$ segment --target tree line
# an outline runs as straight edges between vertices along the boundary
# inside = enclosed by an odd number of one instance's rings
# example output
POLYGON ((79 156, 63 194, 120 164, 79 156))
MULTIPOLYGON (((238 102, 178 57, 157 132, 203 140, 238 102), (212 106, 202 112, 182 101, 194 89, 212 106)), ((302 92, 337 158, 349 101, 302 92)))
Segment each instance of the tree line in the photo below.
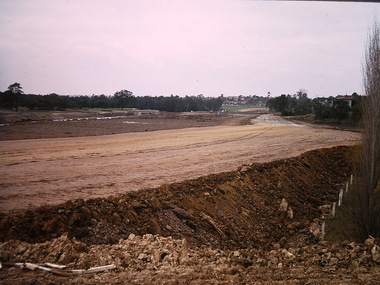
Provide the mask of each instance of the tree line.
POLYGON ((20 83, 14 83, 8 87, 8 91, 0 92, 0 108, 11 109, 17 109, 21 106, 31 110, 58 110, 75 109, 98 108, 135 108, 143 110, 152 109, 161 111, 174 112, 203 111, 219 110, 224 100, 222 96, 215 98, 206 98, 202 95, 181 97, 172 95, 170 96, 145 96, 141 97, 133 95, 132 91, 124 90, 118 91, 112 96, 101 95, 83 96, 77 96, 59 95, 55 93, 46 95, 24 94, 20 83))
POLYGON ((312 99, 308 98, 307 94, 303 89, 292 95, 286 95, 284 94, 278 97, 272 98, 267 102, 267 107, 273 112, 279 113, 283 116, 292 116, 313 114, 315 120, 328 120, 340 123, 345 120, 355 124, 358 124, 361 120, 362 115, 361 112, 361 105, 364 97, 354 93, 350 96, 349 100, 340 96, 325 98, 316 98, 312 99))

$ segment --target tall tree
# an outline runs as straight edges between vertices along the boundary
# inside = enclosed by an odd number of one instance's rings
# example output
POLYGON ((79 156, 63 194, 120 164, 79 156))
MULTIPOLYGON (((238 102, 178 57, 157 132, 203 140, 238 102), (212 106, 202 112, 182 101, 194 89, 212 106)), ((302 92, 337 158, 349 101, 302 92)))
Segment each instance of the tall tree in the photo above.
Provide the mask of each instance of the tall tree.
POLYGON ((11 84, 6 91, 1 94, 0 103, 1 106, 5 108, 11 108, 11 109, 15 108, 17 113, 20 101, 20 97, 23 93, 22 89, 21 84, 16 82, 16 83, 11 84))
POLYGON ((357 238, 363 240, 369 236, 380 237, 380 27, 378 22, 375 22, 369 34, 367 43, 363 68, 363 81, 366 97, 363 103, 363 108, 362 113, 364 130, 360 166, 358 172, 358 182, 354 190, 356 195, 353 201, 354 227, 355 233, 357 238))

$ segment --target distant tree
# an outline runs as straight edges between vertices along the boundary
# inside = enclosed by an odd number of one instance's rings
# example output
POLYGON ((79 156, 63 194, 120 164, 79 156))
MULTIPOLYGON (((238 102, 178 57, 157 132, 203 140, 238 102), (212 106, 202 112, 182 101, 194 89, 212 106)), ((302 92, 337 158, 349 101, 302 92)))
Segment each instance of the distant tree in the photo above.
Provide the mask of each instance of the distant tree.
POLYGON ((304 115, 312 112, 312 101, 308 98, 305 90, 301 89, 296 94, 292 96, 288 94, 289 95, 282 94, 281 96, 269 99, 267 103, 267 107, 272 111, 276 112, 280 112, 282 116, 304 115))
POLYGON ((268 106, 270 110, 274 112, 281 112, 287 108, 288 102, 287 96, 284 94, 281 95, 281 96, 269 99, 269 100, 267 103, 267 108, 268 106))
POLYGON ((344 101, 340 100, 335 102, 333 107, 332 109, 333 115, 332 117, 336 119, 338 123, 341 123, 341 121, 349 117, 350 108, 347 101, 344 101))
POLYGON ((112 100, 113 98, 114 106, 117 108, 121 108, 121 109, 129 107, 133 107, 132 106, 135 100, 135 98, 132 92, 127 90, 120 90, 122 91, 118 91, 114 94, 112 100))
POLYGON ((9 90, 14 94, 21 94, 23 93, 22 89, 21 84, 16 82, 16 83, 11 84, 8 88, 8 90, 9 90))
MULTIPOLYGON (((110 98, 102 94, 103 95, 92 95, 92 97, 90 99, 89 105, 93 108, 107 108, 111 107, 111 102, 110 98)), ((119 100, 121 100, 120 97, 119 100)))
POLYGON ((303 97, 307 97, 307 90, 302 88, 300 88, 299 91, 296 92, 296 96, 299 98, 303 97))
POLYGON ((319 101, 321 99, 319 98, 314 98, 312 102, 312 109, 316 120, 323 120, 323 111, 325 106, 319 101))
POLYGON ((91 103, 90 104, 91 99, 87 96, 76 96, 78 97, 74 97, 74 108, 78 108, 80 109, 85 108, 89 108, 91 103))
POLYGON ((312 101, 308 98, 307 91, 304 89, 300 89, 297 93, 297 98, 296 105, 294 109, 294 114, 297 115, 303 115, 311 113, 312 109, 312 101))
POLYGON ((362 102, 361 97, 358 96, 357 99, 356 103, 355 101, 351 109, 350 118, 351 121, 358 125, 359 125, 362 119, 362 102))
POLYGON ((214 98, 208 99, 205 103, 205 104, 209 110, 216 111, 220 109, 223 103, 224 99, 221 97, 217 97, 219 98, 214 98))
POLYGON ((294 95, 292 96, 288 94, 287 97, 287 103, 288 101, 287 107, 288 109, 293 110, 297 105, 297 97, 294 95))
POLYGON ((30 94, 22 94, 21 96, 20 103, 21 101, 20 106, 25 107, 31 110, 38 109, 40 109, 41 101, 42 96, 38 95, 30 94))
POLYGON ((16 83, 11 84, 6 91, 1 94, 0 102, 0 106, 4 108, 8 108, 12 109, 15 108, 17 113, 20 102, 20 97, 23 93, 22 89, 21 84, 16 82, 16 83))
MULTIPOLYGON (((112 96, 101 95, 83 96, 75 96, 59 95, 55 93, 45 95, 21 94, 21 105, 30 109, 53 110, 64 110, 70 108, 74 109, 89 108, 128 108, 151 109, 162 111, 175 112, 219 110, 224 100, 223 96, 216 98, 206 98, 202 95, 181 97, 177 95, 153 97, 152 96, 136 97, 129 90, 122 90, 117 92, 112 96)), ((8 90, 4 92, 0 92, 0 107, 5 108, 11 108, 16 105, 11 101, 16 98, 13 93, 21 90, 12 85, 12 91, 8 90)))

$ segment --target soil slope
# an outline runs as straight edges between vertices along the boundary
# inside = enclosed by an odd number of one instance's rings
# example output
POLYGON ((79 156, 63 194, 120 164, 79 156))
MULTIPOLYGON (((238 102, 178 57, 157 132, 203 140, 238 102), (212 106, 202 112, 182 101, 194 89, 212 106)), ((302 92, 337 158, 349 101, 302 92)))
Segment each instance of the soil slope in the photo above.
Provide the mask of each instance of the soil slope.
POLYGON ((320 218, 321 213, 319 207, 325 204, 330 204, 337 199, 339 190, 352 171, 351 152, 350 147, 337 147, 328 149, 315 150, 294 158, 266 163, 243 166, 239 170, 206 176, 195 179, 113 197, 84 200, 74 200, 55 206, 46 206, 32 210, 22 211, 17 213, 1 214, 0 231, 0 240, 16 239, 33 242, 42 242, 66 233, 84 242, 91 244, 115 243, 121 238, 126 238, 132 233, 141 235, 149 233, 178 238, 186 238, 191 242, 198 245, 225 247, 253 247, 266 246, 278 241, 282 238, 291 239, 299 229, 305 229, 315 219, 320 218), (284 197, 293 211, 294 218, 289 218, 286 213, 279 211, 280 203, 284 197))
POLYGON ((7 284, 48 284, 55 283, 76 284, 96 283, 105 284, 155 284, 242 284, 247 283, 270 284, 377 284, 380 280, 380 251, 375 240, 370 240, 364 245, 349 242, 334 244, 320 241, 321 217, 329 213, 329 206, 337 200, 339 189, 343 187, 352 171, 352 159, 355 149, 351 147, 336 147, 311 151, 294 158, 259 164, 246 165, 235 171, 216 174, 150 189, 113 197, 71 201, 55 206, 47 206, 32 210, 1 214, 0 231, 0 256, 2 262, 30 262, 43 263, 50 262, 68 265, 69 268, 83 268, 111 264, 116 265, 116 270, 105 273, 62 277, 42 272, 30 272, 12 268, 0 270, 0 278, 7 284), (288 202, 287 211, 282 211, 280 204, 283 198, 288 202), (289 215, 289 207, 293 210, 293 215, 289 215))

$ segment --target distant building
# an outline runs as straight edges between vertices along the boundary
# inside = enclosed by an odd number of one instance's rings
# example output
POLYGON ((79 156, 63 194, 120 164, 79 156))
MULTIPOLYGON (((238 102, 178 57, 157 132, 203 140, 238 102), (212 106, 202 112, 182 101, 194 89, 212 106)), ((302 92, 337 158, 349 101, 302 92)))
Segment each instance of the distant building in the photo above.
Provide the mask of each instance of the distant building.
POLYGON ((341 101, 347 102, 348 107, 351 109, 355 103, 356 102, 357 102, 360 96, 355 93, 351 94, 353 95, 337 95, 336 97, 322 98, 318 98, 319 103, 320 103, 326 107, 332 107, 338 103, 336 102, 343 102, 341 101))
POLYGON ((336 96, 334 100, 333 99, 333 104, 334 106, 334 101, 343 101, 347 102, 349 107, 352 108, 353 104, 353 102, 357 100, 358 95, 354 95, 355 94, 357 93, 355 93, 352 95, 340 95, 336 96))
POLYGON ((246 96, 240 95, 238 96, 229 96, 225 97, 225 99, 223 103, 223 105, 250 105, 261 106, 265 107, 267 102, 269 99, 269 98, 261 96, 253 95, 246 96))

